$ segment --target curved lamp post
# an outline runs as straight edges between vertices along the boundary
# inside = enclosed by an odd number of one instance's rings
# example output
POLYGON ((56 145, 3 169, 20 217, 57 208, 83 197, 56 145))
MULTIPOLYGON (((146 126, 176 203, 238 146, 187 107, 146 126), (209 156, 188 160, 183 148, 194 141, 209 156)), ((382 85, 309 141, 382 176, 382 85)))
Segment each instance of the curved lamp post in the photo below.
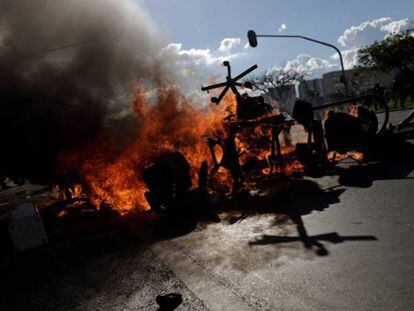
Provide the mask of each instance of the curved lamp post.
POLYGON ((345 75, 345 71, 344 68, 342 55, 339 49, 335 46, 331 44, 314 39, 308 37, 296 35, 257 35, 254 30, 249 30, 247 34, 250 46, 252 47, 256 47, 257 45, 257 38, 259 37, 280 38, 298 38, 313 42, 333 48, 338 54, 339 56, 341 67, 342 73, 342 77, 341 81, 344 85, 345 89, 345 93, 348 94, 348 88, 345 75))

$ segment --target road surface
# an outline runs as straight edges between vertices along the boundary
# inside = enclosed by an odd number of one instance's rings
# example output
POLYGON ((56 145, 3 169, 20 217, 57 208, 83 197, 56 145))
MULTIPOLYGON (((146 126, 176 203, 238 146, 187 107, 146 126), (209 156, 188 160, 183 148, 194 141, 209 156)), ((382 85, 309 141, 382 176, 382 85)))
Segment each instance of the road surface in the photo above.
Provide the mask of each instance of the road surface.
MULTIPOLYGON (((359 166, 351 160, 345 160, 341 174, 316 179, 308 178, 295 181, 280 181, 280 194, 268 199, 259 197, 253 200, 236 200, 228 206, 219 205, 214 210, 220 218, 221 222, 157 218, 150 216, 112 219, 103 225, 101 220, 84 221, 86 228, 98 226, 102 232, 90 234, 84 227, 80 234, 52 240, 50 246, 24 254, 3 256, 0 262, 0 271, 2 276, 0 310, 158 310, 154 299, 159 293, 176 292, 183 294, 184 302, 177 310, 410 310, 414 307, 414 164, 412 158, 393 162, 388 165, 359 166)), ((392 119, 398 120, 405 112, 392 113, 392 119)))

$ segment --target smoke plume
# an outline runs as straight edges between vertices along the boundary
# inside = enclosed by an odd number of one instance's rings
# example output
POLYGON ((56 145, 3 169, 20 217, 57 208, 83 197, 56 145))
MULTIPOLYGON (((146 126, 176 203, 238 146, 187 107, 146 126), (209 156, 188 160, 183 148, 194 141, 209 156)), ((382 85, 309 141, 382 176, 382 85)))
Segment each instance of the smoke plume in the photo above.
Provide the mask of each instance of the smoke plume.
POLYGON ((161 68, 159 57, 154 57, 160 49, 162 40, 145 9, 131 1, 101 0, 52 0, 3 0, 0 5, 0 126, 2 141, 0 156, 0 174, 11 176, 44 177, 53 172, 56 157, 61 150, 75 148, 100 134, 111 126, 119 128, 127 128, 132 117, 126 113, 130 100, 128 89, 135 79, 141 79, 150 84, 160 83, 161 75, 157 70, 161 68))

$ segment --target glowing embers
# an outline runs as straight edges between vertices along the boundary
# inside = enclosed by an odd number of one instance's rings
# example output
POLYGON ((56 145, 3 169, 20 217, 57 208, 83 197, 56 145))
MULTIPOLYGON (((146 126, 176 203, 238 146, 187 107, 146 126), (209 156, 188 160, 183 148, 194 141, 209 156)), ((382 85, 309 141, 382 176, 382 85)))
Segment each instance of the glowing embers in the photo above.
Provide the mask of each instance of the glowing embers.
POLYGON ((63 174, 75 176, 87 190, 88 196, 95 197, 101 202, 106 202, 122 214, 133 210, 142 211, 150 209, 144 195, 147 188, 142 178, 143 170, 157 157, 161 154, 168 151, 178 151, 182 153, 191 165, 192 185, 196 185, 198 180, 197 171, 203 161, 210 161, 210 152, 205 140, 206 136, 211 136, 222 127, 223 117, 226 107, 206 107, 202 109, 193 105, 174 87, 161 88, 157 90, 155 104, 150 101, 148 94, 144 89, 137 87, 133 103, 136 121, 132 123, 129 132, 134 133, 127 138, 117 137, 112 133, 108 133, 80 148, 62 153, 59 159, 60 169, 63 174))
POLYGON ((339 153, 335 151, 332 151, 328 153, 328 160, 333 161, 340 161, 346 159, 352 159, 358 162, 359 162, 363 161, 364 158, 363 153, 355 151, 351 151, 344 153, 339 153))
MULTIPOLYGON (((126 137, 118 137, 113 133, 109 132, 77 149, 64 152, 59 156, 59 167, 62 174, 74 176, 84 188, 82 192, 76 187, 69 191, 71 197, 80 197, 75 200, 83 202, 82 196, 87 195, 84 199, 97 209, 103 204, 111 207, 121 214, 133 211, 144 211, 150 209, 144 194, 148 189, 143 180, 143 171, 160 155, 166 152, 181 152, 190 164, 191 190, 198 185, 198 171, 204 161, 208 163, 208 191, 228 192, 233 182, 228 170, 221 167, 214 169, 215 164, 211 152, 211 147, 208 143, 209 139, 225 139, 231 123, 238 123, 235 118, 236 102, 235 97, 229 94, 224 97, 221 105, 200 106, 194 105, 174 87, 159 88, 151 102, 147 91, 138 85, 132 105, 136 120, 131 123, 128 133, 133 133, 126 137)), ((274 115, 265 116, 266 120, 253 120, 253 122, 265 122, 263 128, 246 131, 237 131, 234 141, 236 152, 244 172, 251 171, 246 168, 254 162, 260 164, 253 171, 260 174, 283 173, 288 175, 302 169, 299 163, 289 156, 285 157, 283 165, 278 164, 273 155, 291 154, 294 147, 290 145, 286 135, 281 134, 280 152, 275 148, 271 148, 272 139, 271 134, 272 122, 280 121, 281 116, 277 111, 274 115)), ((219 146, 213 146, 218 162, 225 160, 223 149, 219 146)))
POLYGON ((113 207, 107 202, 102 201, 100 198, 93 194, 89 194, 85 192, 81 184, 73 184, 66 187, 55 186, 51 193, 51 197, 55 201, 46 208, 54 209, 58 216, 58 218, 83 216, 90 214, 113 212, 113 207))

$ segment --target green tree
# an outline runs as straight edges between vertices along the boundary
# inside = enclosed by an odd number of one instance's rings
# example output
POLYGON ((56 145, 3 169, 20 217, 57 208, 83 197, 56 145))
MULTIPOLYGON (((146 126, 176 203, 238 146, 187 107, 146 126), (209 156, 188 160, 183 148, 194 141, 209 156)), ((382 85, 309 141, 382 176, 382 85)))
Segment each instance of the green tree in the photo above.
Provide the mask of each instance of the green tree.
POLYGON ((306 74, 295 70, 288 70, 281 68, 274 68, 253 77, 250 82, 254 90, 260 90, 267 93, 276 93, 277 97, 282 97, 283 92, 297 84, 306 79, 306 74))
POLYGON ((407 31, 403 33, 393 34, 390 35, 380 42, 376 42, 369 46, 362 48, 358 51, 358 58, 360 63, 364 66, 369 67, 372 69, 386 72, 390 72, 396 69, 399 69, 401 73, 409 77, 412 77, 414 73, 414 37, 407 31))
POLYGON ((366 67, 358 66, 353 68, 352 75, 348 79, 348 87, 351 94, 356 95, 368 92, 371 90, 378 81, 379 71, 366 67))

